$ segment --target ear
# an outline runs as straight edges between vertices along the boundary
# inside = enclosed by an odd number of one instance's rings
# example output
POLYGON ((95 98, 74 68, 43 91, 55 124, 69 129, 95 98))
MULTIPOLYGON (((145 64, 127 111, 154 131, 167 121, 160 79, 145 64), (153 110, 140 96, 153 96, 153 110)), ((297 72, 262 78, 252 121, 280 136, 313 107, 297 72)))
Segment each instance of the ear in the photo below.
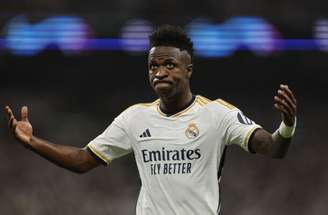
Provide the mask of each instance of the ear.
POLYGON ((190 79, 192 75, 193 69, 193 64, 189 64, 188 66, 187 64, 187 75, 188 79, 190 79))

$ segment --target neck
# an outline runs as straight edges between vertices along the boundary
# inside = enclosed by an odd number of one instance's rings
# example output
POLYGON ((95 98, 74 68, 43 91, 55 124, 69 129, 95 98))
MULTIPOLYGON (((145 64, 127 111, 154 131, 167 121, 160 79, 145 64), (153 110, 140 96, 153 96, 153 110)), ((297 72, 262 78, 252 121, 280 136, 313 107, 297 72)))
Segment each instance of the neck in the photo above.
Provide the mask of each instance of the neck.
POLYGON ((184 93, 170 97, 161 97, 160 100, 160 108, 163 113, 171 115, 177 113, 186 108, 188 107, 193 98, 192 94, 190 90, 188 90, 184 93))

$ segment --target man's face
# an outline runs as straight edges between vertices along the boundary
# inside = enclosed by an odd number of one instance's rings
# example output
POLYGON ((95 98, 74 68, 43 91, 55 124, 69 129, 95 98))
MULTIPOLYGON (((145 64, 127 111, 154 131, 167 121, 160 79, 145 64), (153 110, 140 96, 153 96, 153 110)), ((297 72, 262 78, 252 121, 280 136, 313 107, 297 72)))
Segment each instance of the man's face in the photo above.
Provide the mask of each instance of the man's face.
POLYGON ((153 47, 149 52, 148 60, 149 78, 150 83, 153 88, 158 96, 168 98, 180 94, 189 89, 189 80, 192 73, 192 69, 191 58, 187 51, 182 51, 178 48, 166 46, 159 46, 157 47, 153 47))

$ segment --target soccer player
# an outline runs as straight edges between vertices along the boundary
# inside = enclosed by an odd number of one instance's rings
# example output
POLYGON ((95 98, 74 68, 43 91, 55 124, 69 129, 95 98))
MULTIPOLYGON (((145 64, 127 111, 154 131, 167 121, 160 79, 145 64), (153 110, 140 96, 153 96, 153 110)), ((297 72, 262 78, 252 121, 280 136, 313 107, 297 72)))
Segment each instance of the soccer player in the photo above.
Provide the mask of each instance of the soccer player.
POLYGON ((193 46, 191 40, 181 28, 170 26, 162 26, 150 35, 150 47, 148 59, 149 82, 160 99, 153 102, 134 105, 125 110, 109 125, 107 129, 83 148, 79 148, 51 143, 33 135, 32 126, 28 119, 28 109, 24 106, 21 110, 21 121, 16 120, 12 111, 8 106, 5 108, 9 123, 9 127, 17 139, 26 147, 54 163, 60 166, 78 173, 84 173, 102 164, 110 164, 113 160, 130 153, 134 153, 142 184, 136 210, 136 215, 210 215, 219 214, 221 210, 219 185, 224 154, 227 146, 234 144, 238 145, 248 152, 260 154, 275 158, 281 158, 285 156, 294 133, 296 125, 296 100, 290 88, 286 85, 280 85, 274 100, 274 107, 281 113, 282 119, 280 127, 272 134, 248 118, 237 108, 222 99, 210 100, 200 95, 194 95, 190 88, 190 80, 193 70, 193 46))

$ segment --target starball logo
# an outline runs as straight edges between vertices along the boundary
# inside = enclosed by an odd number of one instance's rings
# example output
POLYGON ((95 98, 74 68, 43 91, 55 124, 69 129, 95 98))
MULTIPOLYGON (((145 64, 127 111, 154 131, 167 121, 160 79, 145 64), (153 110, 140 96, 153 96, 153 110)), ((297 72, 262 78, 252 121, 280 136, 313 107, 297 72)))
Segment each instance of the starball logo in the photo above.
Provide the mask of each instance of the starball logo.
POLYGON ((179 150, 170 150, 163 147, 161 150, 150 150, 144 149, 140 152, 142 152, 143 162, 150 166, 150 175, 167 174, 187 174, 191 173, 192 169, 192 161, 200 159, 202 155, 200 149, 191 149, 187 150, 183 148, 179 150))

